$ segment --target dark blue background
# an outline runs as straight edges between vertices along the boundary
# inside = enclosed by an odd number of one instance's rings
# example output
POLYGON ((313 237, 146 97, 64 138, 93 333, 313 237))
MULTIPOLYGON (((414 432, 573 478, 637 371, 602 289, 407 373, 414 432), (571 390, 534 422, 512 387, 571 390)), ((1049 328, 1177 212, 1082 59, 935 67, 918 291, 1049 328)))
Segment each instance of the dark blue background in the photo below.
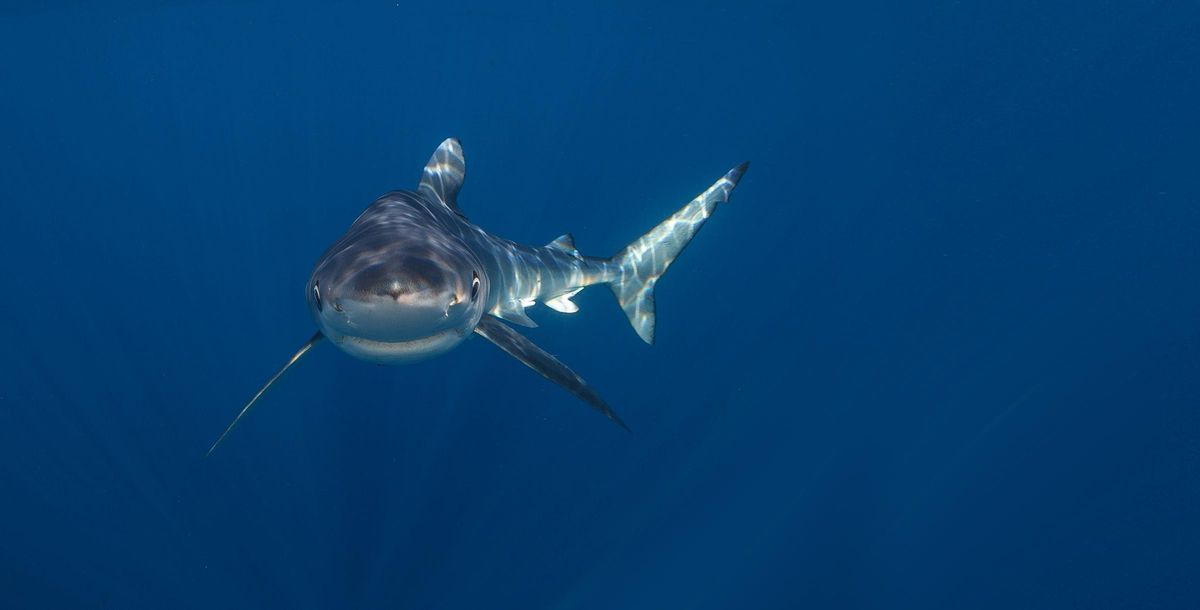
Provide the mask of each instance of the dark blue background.
POLYGON ((829 3, 650 7, 564 3, 467 6, 229 2, 12 3, 0 10, 0 320, 0 604, 7 608, 397 608, 1196 607, 1200 548, 1200 240, 1200 7, 1184 2, 829 3), (465 142, 469 174, 460 202, 473 221, 503 236, 538 245, 571 230, 585 254, 612 254, 743 159, 754 163, 735 194, 658 286, 658 345, 643 346, 603 288, 582 292, 576 317, 538 308, 529 336, 585 375, 636 431, 630 436, 478 338, 438 359, 402 368, 372 367, 325 346, 261 404, 212 459, 201 456, 248 396, 312 331, 302 290, 313 260, 381 192, 412 187, 434 146, 452 134, 465 142))

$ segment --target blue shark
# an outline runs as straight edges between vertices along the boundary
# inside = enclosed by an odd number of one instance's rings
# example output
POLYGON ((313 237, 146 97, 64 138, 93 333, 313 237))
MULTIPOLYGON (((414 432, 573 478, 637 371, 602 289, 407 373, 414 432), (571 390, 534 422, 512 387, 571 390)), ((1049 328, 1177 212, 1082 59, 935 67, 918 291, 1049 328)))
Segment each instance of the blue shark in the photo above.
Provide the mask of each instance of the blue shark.
POLYGON ((569 233, 539 247, 530 247, 493 235, 468 220, 456 201, 465 177, 465 161, 460 141, 450 137, 439 146, 424 169, 416 191, 394 190, 375 200, 317 260, 306 286, 307 305, 318 330, 251 398, 209 449, 210 455, 265 393, 315 346, 326 340, 354 357, 379 364, 402 364, 443 354, 473 335, 481 336, 544 377, 560 385, 622 428, 630 429, 583 378, 509 325, 536 327, 527 310, 538 303, 565 314, 579 311, 571 297, 595 283, 608 285, 636 333, 648 344, 655 342, 654 286, 715 210, 726 201, 749 165, 739 164, 681 208, 611 258, 581 255, 569 233))

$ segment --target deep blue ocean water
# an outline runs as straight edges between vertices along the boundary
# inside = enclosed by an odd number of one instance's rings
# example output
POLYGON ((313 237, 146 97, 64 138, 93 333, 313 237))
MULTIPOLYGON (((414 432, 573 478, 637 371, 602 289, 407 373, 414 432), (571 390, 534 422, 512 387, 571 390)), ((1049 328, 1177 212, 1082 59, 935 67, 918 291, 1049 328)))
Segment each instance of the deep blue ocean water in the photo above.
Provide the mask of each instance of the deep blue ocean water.
POLYGON ((1200 605, 1200 112, 1200 6, 1183 2, 827 3, 506 3, 12 2, 0 9, 0 315, 0 606, 7 608, 1193 608, 1200 605), (314 260, 378 194, 415 185, 433 147, 450 135, 463 139, 469 168, 460 203, 473 221, 502 236, 537 245, 570 230, 585 254, 611 255, 742 160, 753 162, 740 186, 658 285, 658 343, 644 346, 603 287, 581 292, 574 317, 538 307, 529 336, 586 377, 635 430, 629 435, 477 337, 438 359, 400 368, 370 366, 324 345, 261 404, 210 459, 203 453, 249 396, 312 333, 303 288, 314 260))

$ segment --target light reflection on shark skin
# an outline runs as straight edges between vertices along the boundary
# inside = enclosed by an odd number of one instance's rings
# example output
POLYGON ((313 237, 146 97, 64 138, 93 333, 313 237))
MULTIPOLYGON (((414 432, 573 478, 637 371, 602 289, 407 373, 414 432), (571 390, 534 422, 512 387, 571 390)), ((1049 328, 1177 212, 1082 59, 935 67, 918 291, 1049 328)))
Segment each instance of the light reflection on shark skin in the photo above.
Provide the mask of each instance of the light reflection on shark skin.
POLYGON ((380 364, 400 364, 433 357, 451 350, 475 332, 545 377, 556 382, 628 431, 628 427, 580 376, 503 322, 535 328, 525 309, 539 302, 565 314, 579 311, 570 299, 587 285, 608 284, 637 334, 647 343, 654 343, 654 285, 720 204, 725 202, 748 166, 745 162, 726 173, 718 181, 612 258, 582 256, 568 233, 541 247, 525 246, 491 234, 467 220, 456 201, 465 177, 465 161, 460 143, 452 138, 442 142, 425 167, 417 191, 390 191, 371 204, 316 262, 306 288, 308 307, 319 330, 251 399, 208 451, 212 452, 264 393, 314 346, 325 338, 354 357, 380 364))

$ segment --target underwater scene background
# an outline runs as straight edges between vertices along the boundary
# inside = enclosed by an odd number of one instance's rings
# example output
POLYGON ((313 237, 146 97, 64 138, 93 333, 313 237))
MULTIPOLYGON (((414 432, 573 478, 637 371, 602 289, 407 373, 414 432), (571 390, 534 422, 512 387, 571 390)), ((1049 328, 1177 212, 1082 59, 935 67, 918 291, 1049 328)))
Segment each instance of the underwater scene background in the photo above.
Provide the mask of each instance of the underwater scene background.
POLYGON ((7 608, 1196 608, 1200 501, 1200 171, 1200 5, 1179 2, 669 3, 10 2, 0 9, 0 318, 0 606, 7 608), (634 430, 626 433, 478 337, 438 358, 399 368, 371 366, 324 345, 267 396, 211 458, 203 454, 244 402, 313 331, 303 292, 313 262, 374 198, 391 189, 414 188, 430 152, 448 136, 463 140, 468 173, 459 204, 475 224, 534 246, 571 231, 585 255, 612 255, 743 160, 752 164, 739 187, 657 286, 657 344, 643 345, 603 286, 581 292, 577 315, 531 309, 539 328, 522 331, 586 378, 634 430))

